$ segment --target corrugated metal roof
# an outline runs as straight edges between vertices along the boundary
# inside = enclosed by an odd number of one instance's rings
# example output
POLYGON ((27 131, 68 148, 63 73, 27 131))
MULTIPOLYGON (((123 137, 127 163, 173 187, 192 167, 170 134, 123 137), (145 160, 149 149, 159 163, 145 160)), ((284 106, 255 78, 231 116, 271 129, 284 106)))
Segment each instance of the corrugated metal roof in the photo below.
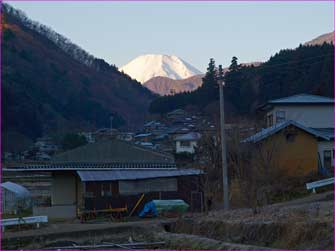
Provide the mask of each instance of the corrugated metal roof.
POLYGON ((194 175, 198 175, 202 173, 202 171, 198 169, 177 169, 175 170, 119 170, 97 171, 77 171, 79 176, 82 181, 105 181, 128 180, 134 180, 165 177, 189 176, 194 175))
POLYGON ((24 187, 18 184, 8 181, 9 182, 2 183, 1 186, 2 187, 5 189, 10 191, 14 193, 19 197, 25 197, 30 196, 30 192, 24 187))
POLYGON ((13 166, 9 168, 3 168, 3 170, 8 171, 47 171, 66 170, 70 171, 83 170, 100 170, 121 169, 176 169, 175 163, 154 163, 150 162, 146 163, 145 162, 141 163, 114 162, 105 162, 107 163, 102 162, 98 163, 82 162, 63 162, 61 163, 39 164, 34 164, 13 166))
POLYGON ((271 100, 267 103, 272 104, 279 104, 298 103, 300 104, 304 103, 323 104, 332 104, 334 103, 334 99, 327 97, 314 95, 304 94, 297 94, 299 95, 295 95, 278 99, 271 100))
POLYGON ((305 131, 308 133, 325 140, 329 140, 331 139, 324 134, 319 131, 311 128, 308 128, 302 125, 295 121, 291 120, 288 120, 283 122, 275 124, 274 126, 264 129, 263 129, 259 132, 243 140, 242 143, 246 143, 248 142, 255 143, 260 141, 276 133, 281 130, 290 125, 293 125, 300 129, 305 131))

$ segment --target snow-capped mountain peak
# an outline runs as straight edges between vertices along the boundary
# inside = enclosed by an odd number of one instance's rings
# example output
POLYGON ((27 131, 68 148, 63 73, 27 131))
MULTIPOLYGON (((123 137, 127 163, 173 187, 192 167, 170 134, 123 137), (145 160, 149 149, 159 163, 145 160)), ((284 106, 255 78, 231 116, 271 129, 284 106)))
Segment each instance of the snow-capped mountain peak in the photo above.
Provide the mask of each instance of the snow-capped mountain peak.
POLYGON ((183 79, 196 75, 201 74, 201 72, 197 69, 188 63, 178 57, 173 55, 151 54, 145 54, 147 55, 142 55, 134 59, 127 64, 121 67, 120 70, 127 74, 138 81, 143 83, 152 78, 158 76, 171 78, 176 80, 183 79))

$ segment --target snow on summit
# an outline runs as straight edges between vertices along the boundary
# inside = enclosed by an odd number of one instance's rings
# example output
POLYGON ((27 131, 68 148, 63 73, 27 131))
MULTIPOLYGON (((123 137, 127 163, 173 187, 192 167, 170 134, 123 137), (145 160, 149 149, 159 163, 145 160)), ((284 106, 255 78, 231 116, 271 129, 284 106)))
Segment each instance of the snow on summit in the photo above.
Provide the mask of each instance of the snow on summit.
POLYGON ((143 83, 152 78, 160 76, 169 78, 177 80, 187 78, 195 75, 202 74, 199 70, 194 67, 178 57, 173 55, 171 56, 167 55, 153 54, 146 54, 148 55, 143 55, 136 58, 120 68, 120 71, 122 71, 143 84, 143 83))

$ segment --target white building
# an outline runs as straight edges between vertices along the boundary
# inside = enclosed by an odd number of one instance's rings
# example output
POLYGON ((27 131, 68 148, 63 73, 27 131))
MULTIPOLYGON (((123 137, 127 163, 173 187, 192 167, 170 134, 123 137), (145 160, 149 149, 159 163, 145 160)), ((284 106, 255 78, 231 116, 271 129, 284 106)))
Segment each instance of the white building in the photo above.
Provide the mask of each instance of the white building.
POLYGON ((196 132, 191 132, 186 134, 178 136, 175 138, 176 144, 176 153, 188 153, 192 154, 195 152, 195 148, 197 145, 198 140, 201 138, 201 134, 196 132))
POLYGON ((54 144, 53 140, 49 137, 41 137, 43 138, 38 138, 35 143, 35 147, 37 147, 40 152, 51 153, 56 152, 58 150, 58 146, 54 144))
POLYGON ((288 120, 293 120, 307 127, 314 128, 334 128, 334 100, 331 98, 320 96, 304 94, 301 94, 292 96, 268 101, 266 105, 263 106, 262 109, 267 111, 266 118, 268 128, 269 127, 277 123, 282 122, 288 120))

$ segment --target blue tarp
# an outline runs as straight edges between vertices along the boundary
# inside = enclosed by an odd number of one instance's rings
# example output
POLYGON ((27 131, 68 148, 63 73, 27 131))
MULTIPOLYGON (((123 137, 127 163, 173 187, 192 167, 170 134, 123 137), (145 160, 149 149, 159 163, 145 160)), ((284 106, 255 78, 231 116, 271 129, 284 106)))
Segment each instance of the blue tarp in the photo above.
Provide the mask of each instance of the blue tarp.
POLYGON ((174 212, 183 213, 187 211, 189 207, 189 205, 182 200, 178 199, 176 200, 153 200, 145 204, 144 208, 143 209, 138 216, 143 217, 149 214, 149 215, 156 216, 165 212, 174 212))
POLYGON ((155 203, 153 201, 149 201, 151 202, 146 203, 143 209, 139 214, 140 217, 144 217, 145 215, 150 214, 154 216, 157 216, 158 215, 155 203))

